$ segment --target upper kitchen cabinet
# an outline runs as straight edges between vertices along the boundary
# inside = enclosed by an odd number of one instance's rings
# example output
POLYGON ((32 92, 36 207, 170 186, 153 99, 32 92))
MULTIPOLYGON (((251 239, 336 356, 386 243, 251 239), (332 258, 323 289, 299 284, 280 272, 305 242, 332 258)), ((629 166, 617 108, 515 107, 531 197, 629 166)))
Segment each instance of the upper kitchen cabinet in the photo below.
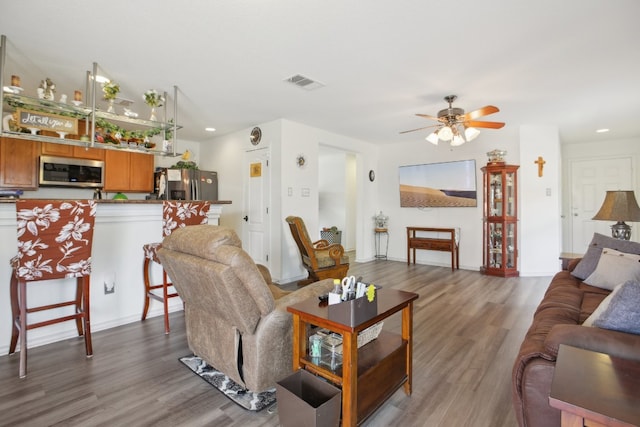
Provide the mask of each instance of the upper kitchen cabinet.
POLYGON ((153 176, 154 166, 153 157, 145 154, 139 153, 120 151, 105 151, 105 175, 104 190, 107 192, 144 192, 149 193, 153 192, 153 176))
POLYGON ((40 143, 36 141, 27 141, 20 139, 5 137, 0 137, 0 187, 5 188, 29 190, 36 190, 38 186, 38 157, 40 153, 40 143))
POLYGON ((176 133, 180 127, 175 122, 178 89, 174 85, 171 103, 166 92, 148 90, 140 95, 120 94, 120 85, 106 78, 99 83, 103 74, 97 63, 93 63, 92 71, 86 71, 84 94, 78 89, 56 87, 55 77, 42 80, 39 86, 30 82, 31 89, 22 87, 20 78, 5 61, 7 45, 6 36, 0 36, 1 47, 0 58, 0 77, 4 90, 0 92, 0 99, 2 123, 1 135, 19 139, 46 142, 48 155, 71 156, 81 156, 85 158, 96 158, 96 154, 89 151, 82 152, 78 150, 67 151, 63 146, 106 149, 158 155, 176 156, 176 133), (135 105, 125 97, 145 100, 135 105), (172 104, 172 109, 168 109, 168 104, 172 104), (54 143, 62 147, 53 147, 54 143))

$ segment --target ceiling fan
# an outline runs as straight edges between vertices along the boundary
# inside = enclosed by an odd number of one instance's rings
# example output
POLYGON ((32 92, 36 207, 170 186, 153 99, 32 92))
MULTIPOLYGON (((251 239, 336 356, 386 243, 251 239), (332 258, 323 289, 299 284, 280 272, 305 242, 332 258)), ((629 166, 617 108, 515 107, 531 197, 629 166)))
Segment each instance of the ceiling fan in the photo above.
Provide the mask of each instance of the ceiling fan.
POLYGON ((477 118, 492 114, 499 112, 497 107, 489 105, 467 113, 462 109, 452 107, 452 103, 457 99, 457 95, 450 95, 443 98, 449 103, 449 107, 438 112, 437 117, 425 114, 416 114, 417 116, 438 121, 438 124, 400 132, 401 134, 436 127, 434 131, 426 137, 426 140, 437 146, 439 140, 450 141, 451 146, 458 146, 477 137, 480 133, 477 128, 481 128, 500 129, 506 124, 501 122, 478 121, 477 118))

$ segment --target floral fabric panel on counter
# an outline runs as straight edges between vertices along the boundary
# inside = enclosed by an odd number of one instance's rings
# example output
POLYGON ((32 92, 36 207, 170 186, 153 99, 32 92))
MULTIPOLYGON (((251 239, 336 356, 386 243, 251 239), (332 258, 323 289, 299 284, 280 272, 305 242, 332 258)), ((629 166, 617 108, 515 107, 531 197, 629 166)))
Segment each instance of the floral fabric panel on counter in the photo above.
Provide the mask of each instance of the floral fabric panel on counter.
POLYGON ((18 244, 18 255, 10 261, 18 277, 28 281, 78 277, 82 277, 91 274, 91 250, 97 203, 92 200, 17 200, 16 205, 18 244))

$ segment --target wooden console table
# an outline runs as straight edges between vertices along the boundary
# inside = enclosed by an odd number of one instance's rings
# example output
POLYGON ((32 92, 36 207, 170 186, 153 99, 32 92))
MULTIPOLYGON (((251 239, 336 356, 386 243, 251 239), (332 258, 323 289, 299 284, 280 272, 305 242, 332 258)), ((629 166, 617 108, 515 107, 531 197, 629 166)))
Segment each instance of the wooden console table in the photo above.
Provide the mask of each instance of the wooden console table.
POLYGON ((623 359, 608 355, 561 344, 558 354, 549 399, 550 406, 561 410, 561 427, 587 426, 596 427, 628 427, 640 425, 640 397, 637 392, 640 388, 640 362, 623 359))
POLYGON ((411 264, 411 254, 413 250, 413 262, 415 265, 416 249, 439 251, 451 252, 451 265, 452 271, 459 268, 459 243, 456 237, 456 228, 414 227, 407 227, 407 264, 411 264), (434 234, 432 233, 439 233, 435 236, 416 235, 417 232, 434 234), (439 237, 440 233, 450 234, 448 238, 439 237))
POLYGON ((377 293, 377 316, 356 325, 351 326, 329 319, 327 303, 320 303, 316 297, 292 305, 286 308, 293 316, 293 371, 303 368, 328 380, 342 387, 342 427, 356 426, 369 416, 402 385, 406 395, 411 395, 412 375, 412 329, 413 303, 419 296, 415 293, 391 289, 379 289, 377 293), (307 351, 307 333, 310 325, 314 325, 342 335, 343 355, 342 365, 332 369, 314 364, 307 351), (401 335, 383 330, 378 337, 360 348, 357 345, 358 333, 400 311, 402 318, 401 335))

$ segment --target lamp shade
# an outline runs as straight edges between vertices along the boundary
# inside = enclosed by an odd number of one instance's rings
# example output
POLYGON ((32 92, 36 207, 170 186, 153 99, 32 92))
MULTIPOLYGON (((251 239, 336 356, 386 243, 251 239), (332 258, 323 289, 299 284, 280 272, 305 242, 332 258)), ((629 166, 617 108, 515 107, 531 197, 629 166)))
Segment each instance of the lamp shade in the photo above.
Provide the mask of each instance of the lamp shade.
POLYGON ((640 221, 640 210, 633 191, 607 191, 606 194, 605 199, 599 211, 592 219, 597 220, 622 221, 629 221, 636 222, 640 221))

